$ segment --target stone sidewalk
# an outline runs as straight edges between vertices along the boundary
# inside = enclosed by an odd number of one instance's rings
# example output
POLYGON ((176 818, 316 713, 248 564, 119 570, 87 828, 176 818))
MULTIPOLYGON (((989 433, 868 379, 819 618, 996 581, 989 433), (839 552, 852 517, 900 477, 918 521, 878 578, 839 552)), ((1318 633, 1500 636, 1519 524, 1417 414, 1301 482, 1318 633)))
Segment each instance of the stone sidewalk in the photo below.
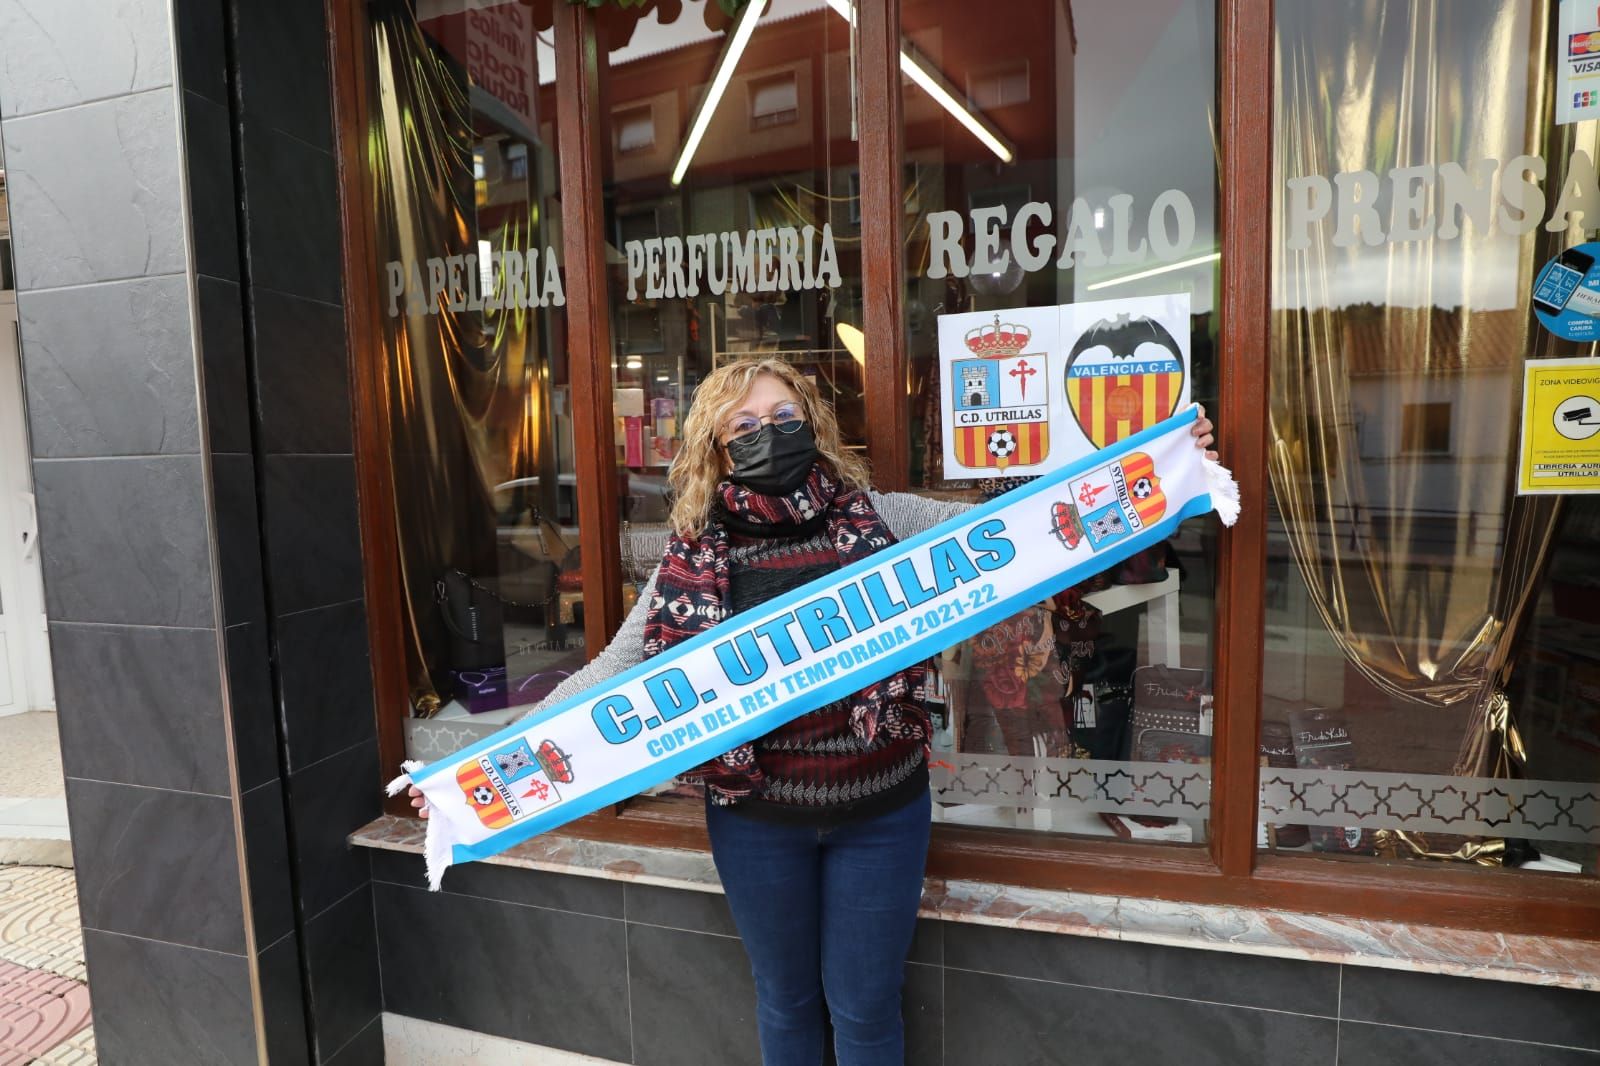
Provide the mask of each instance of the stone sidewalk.
POLYGON ((35 1063, 51 1066, 91 1066, 96 1062, 78 908, 68 837, 55 716, 45 711, 0 718, 0 1066, 24 1066, 35 1063))
POLYGON ((40 1063, 55 1066, 89 1066, 96 1061, 73 871, 54 867, 0 866, 0 1066, 40 1063))

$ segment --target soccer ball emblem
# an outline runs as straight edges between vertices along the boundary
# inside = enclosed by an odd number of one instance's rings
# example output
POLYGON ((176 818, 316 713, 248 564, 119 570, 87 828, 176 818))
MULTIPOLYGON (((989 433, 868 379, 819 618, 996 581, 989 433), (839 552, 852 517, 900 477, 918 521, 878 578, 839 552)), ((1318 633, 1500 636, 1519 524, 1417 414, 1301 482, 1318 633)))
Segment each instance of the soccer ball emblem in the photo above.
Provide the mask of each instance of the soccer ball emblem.
POLYGON ((991 454, 998 458, 1007 458, 1015 453, 1018 449, 1017 441, 1011 431, 1006 428, 1000 428, 993 431, 988 438, 987 449, 991 454))
POLYGON ((471 797, 474 802, 481 806, 487 806, 493 802, 496 798, 496 794, 492 789, 485 785, 479 785, 472 790, 471 797))
POLYGON ((1135 481, 1132 487, 1133 495, 1138 499, 1142 500, 1150 498, 1154 491, 1154 487, 1151 481, 1148 477, 1141 477, 1135 481))

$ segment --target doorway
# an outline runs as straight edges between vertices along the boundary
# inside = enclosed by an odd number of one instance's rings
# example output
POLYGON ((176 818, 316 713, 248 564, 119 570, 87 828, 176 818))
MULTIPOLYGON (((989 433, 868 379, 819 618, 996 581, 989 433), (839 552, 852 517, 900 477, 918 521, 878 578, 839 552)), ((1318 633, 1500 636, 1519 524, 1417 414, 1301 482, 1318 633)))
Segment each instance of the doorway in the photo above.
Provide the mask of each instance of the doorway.
POLYGON ((3 188, 0 184, 0 717, 36 710, 54 709, 36 517, 23 398, 16 297, 12 277, 8 214, 3 188))

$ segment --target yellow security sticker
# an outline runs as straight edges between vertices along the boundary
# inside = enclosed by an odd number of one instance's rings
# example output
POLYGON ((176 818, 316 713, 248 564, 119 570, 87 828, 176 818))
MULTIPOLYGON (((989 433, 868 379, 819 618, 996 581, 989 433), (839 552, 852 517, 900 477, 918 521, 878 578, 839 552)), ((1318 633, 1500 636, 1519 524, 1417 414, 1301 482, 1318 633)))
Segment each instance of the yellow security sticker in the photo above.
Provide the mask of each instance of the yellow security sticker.
POLYGON ((1518 482, 1519 494, 1600 492, 1600 361, 1589 359, 1539 359, 1526 362, 1518 482))

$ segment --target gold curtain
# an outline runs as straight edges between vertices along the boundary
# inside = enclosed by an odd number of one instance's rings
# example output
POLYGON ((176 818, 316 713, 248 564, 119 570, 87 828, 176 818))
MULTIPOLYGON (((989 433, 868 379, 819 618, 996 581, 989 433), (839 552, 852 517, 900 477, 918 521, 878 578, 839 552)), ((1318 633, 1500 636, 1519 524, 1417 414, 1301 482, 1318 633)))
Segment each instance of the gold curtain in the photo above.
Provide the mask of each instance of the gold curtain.
MULTIPOLYGON (((1462 221, 1460 236, 1367 244, 1365 235, 1335 244, 1332 213, 1305 250, 1285 250, 1284 204, 1279 202, 1270 362, 1270 476, 1289 546, 1316 612, 1352 665, 1382 692, 1415 703, 1466 708, 1470 724, 1454 773, 1514 775, 1521 760, 1514 720, 1504 695, 1519 629, 1529 614, 1555 527, 1556 499, 1513 494, 1522 361, 1550 346, 1550 338, 1533 319, 1528 296, 1538 265, 1567 242, 1540 227, 1521 238, 1462 221), (1448 404, 1455 452, 1428 455, 1427 411, 1448 404)), ((1549 123, 1549 41, 1556 9, 1546 0, 1286 0, 1278 5, 1276 189, 1295 177, 1365 170, 1382 177, 1396 167, 1539 155, 1550 161, 1550 198, 1560 187, 1573 129, 1549 123)))
MULTIPOLYGON (((447 663, 447 640, 435 601, 435 584, 448 569, 459 569, 492 585, 499 563, 495 486, 515 478, 547 473, 545 484, 554 486, 554 450, 549 445, 549 414, 541 409, 550 378, 533 318, 553 318, 551 311, 454 311, 439 305, 417 314, 403 297, 376 340, 385 369, 397 535, 404 588, 413 704, 425 710, 433 706, 447 663)), ((478 254, 481 239, 504 251, 525 251, 531 244, 558 247, 561 241, 541 232, 535 144, 528 146, 530 201, 504 206, 482 205, 474 167, 474 150, 491 128, 476 129, 470 93, 461 62, 430 44, 404 1, 374 0, 369 5, 374 76, 366 161, 373 178, 377 254, 382 263, 415 264, 426 284, 429 258, 478 254)), ((388 292, 379 301, 388 312, 388 292)))

